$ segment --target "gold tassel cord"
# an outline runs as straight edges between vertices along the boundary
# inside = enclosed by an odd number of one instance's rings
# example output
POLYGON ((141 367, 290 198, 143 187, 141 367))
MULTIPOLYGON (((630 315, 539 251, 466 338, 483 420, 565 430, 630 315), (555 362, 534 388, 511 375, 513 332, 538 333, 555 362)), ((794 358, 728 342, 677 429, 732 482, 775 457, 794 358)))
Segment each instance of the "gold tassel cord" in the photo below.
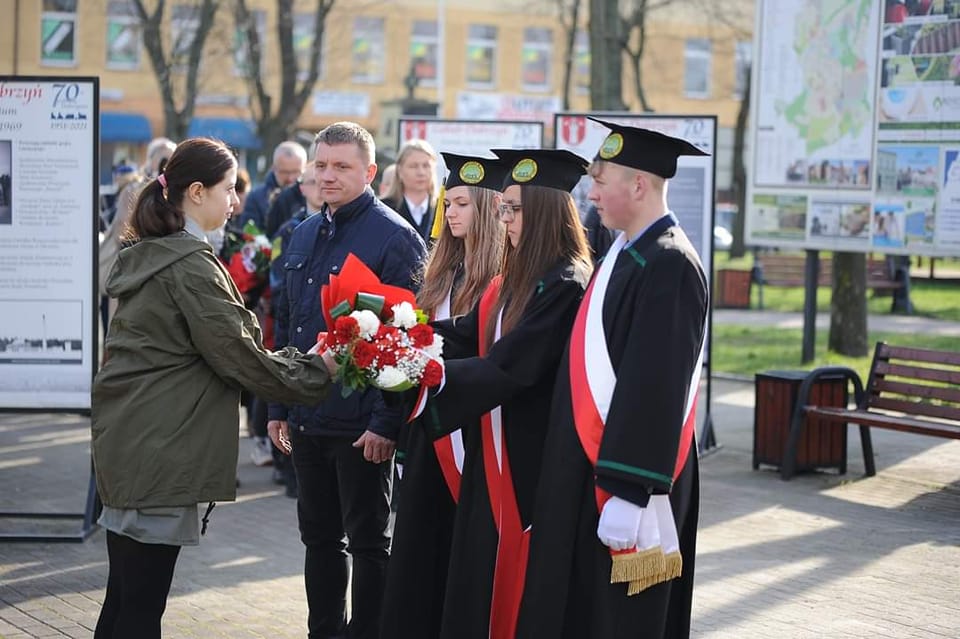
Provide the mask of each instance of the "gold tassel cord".
POLYGON ((617 554, 612 556, 611 583, 625 583, 644 579, 649 576, 665 572, 666 568, 665 558, 660 547, 654 547, 643 551, 617 554))
POLYGON ((444 204, 445 196, 445 187, 441 187, 436 204, 435 214, 431 230, 430 237, 432 239, 437 239, 441 234, 445 218, 445 208, 444 204))
POLYGON ((682 573, 682 556, 678 551, 671 553, 664 558, 664 570, 655 574, 650 574, 642 578, 630 581, 627 590, 627 596, 633 596, 655 585, 680 577, 682 573))

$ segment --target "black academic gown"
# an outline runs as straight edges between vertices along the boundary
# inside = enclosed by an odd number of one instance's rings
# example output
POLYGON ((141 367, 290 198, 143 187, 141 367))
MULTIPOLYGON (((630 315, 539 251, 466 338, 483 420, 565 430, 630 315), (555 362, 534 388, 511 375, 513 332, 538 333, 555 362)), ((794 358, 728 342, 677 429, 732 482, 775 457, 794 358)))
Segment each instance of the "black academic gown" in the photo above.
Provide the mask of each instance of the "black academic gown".
MULTIPOLYGON (((519 322, 487 351, 486 356, 447 361, 445 387, 429 401, 424 413, 428 433, 435 438, 448 430, 445 425, 473 425, 464 429, 465 456, 460 497, 456 512, 440 637, 452 639, 487 639, 498 539, 486 484, 480 430, 475 422, 483 414, 501 405, 503 433, 519 509, 524 528, 531 522, 541 456, 557 368, 583 292, 583 285, 574 280, 568 265, 559 264, 544 275, 519 322)), ((478 307, 466 316, 435 324, 447 344, 478 346, 478 307)))
POLYGON ((428 203, 427 210, 419 224, 414 219, 408 208, 406 198, 401 196, 398 201, 390 199, 384 199, 383 202, 392 208, 412 226, 426 242, 430 242, 430 236, 433 225, 436 209, 436 202, 431 199, 428 203))
MULTIPOLYGON (((402 429, 404 458, 402 478, 395 485, 398 504, 382 608, 381 635, 382 639, 428 639, 439 636, 456 508, 456 504, 444 477, 430 436, 419 418, 402 429)), ((476 340, 466 340, 466 345, 450 339, 445 343, 444 358, 448 360, 476 355, 476 340)), ((472 448, 480 443, 468 442, 466 433, 478 432, 479 420, 474 420, 464 431, 465 463, 472 448)), ((462 279, 462 270, 455 281, 455 291, 462 279)), ((409 413, 413 405, 404 409, 409 413)))
POLYGON ((607 289, 602 315, 608 350, 617 379, 600 447, 598 469, 594 469, 581 447, 572 417, 568 346, 560 366, 534 516, 530 554, 517 638, 619 639, 680 639, 689 636, 699 495, 696 444, 692 448, 685 466, 673 485, 646 479, 649 474, 672 477, 677 458, 685 401, 703 340, 707 305, 706 279, 694 250, 679 226, 662 231, 662 226, 644 234, 633 247, 619 254, 607 289), (595 489, 597 483, 609 493, 644 506, 650 493, 669 494, 680 543, 683 563, 682 576, 627 598, 625 584, 610 584, 611 560, 609 550, 596 537, 599 518, 595 489))

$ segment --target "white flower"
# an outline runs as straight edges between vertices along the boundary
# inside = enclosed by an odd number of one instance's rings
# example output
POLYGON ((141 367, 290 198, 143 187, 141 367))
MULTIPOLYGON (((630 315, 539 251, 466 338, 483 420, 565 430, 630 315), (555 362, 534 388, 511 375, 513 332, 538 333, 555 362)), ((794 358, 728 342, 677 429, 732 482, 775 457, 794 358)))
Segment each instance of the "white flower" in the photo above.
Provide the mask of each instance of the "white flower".
POLYGON ((388 389, 395 387, 408 382, 406 375, 399 369, 393 366, 385 366, 380 372, 377 378, 376 385, 381 388, 388 389))
POLYGON ((400 304, 391 306, 394 315, 393 322, 394 326, 404 329, 409 329, 417 324, 417 318, 416 313, 412 305, 407 302, 401 302, 400 304))
POLYGON ((423 348, 423 350, 431 359, 440 359, 443 351, 443 336, 435 332, 433 338, 433 343, 430 345, 423 348))
POLYGON ((376 314, 369 310, 353 311, 350 316, 357 320, 361 338, 368 339, 375 335, 380 327, 380 321, 376 314))

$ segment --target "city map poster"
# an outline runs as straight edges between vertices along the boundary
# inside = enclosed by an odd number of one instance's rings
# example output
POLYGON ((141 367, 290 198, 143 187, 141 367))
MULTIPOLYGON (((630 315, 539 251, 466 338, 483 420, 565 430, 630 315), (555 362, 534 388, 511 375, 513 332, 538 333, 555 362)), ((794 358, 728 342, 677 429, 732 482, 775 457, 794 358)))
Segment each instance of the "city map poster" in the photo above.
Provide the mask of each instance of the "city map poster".
POLYGON ((873 148, 874 111, 879 23, 876 3, 872 0, 767 0, 761 4, 759 21, 760 33, 755 92, 756 135, 754 171, 754 185, 760 187, 794 187, 805 185, 818 187, 868 190, 872 181, 871 160, 873 148), (835 69, 836 73, 825 73, 824 69, 835 69))
POLYGON ((99 98, 97 78, 21 77, 0 76, 0 312, 0 409, 89 410, 92 378, 97 366, 96 311, 97 185, 99 98))

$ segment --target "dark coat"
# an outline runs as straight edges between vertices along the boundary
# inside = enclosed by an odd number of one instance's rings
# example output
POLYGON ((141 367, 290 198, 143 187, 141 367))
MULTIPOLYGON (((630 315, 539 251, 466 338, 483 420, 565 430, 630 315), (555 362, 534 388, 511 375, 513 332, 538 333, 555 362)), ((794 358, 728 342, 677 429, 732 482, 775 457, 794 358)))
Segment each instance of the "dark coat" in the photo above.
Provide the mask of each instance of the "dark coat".
MULTIPOLYGON (((294 229, 287 248, 281 258, 286 276, 275 301, 276 323, 276 347, 291 345, 307 352, 316 342, 318 333, 327 330, 320 303, 320 290, 332 274, 337 274, 349 254, 353 253, 385 283, 415 290, 414 282, 425 256, 425 245, 416 232, 393 211, 377 199, 369 187, 356 199, 342 207, 329 219, 325 210, 307 219, 294 229)), ((395 441, 400 424, 400 410, 384 406, 380 391, 373 389, 343 397, 338 384, 326 400, 315 408, 299 405, 286 406, 271 403, 268 413, 270 420, 287 420, 290 428, 304 434, 356 436, 367 430, 395 441)))

